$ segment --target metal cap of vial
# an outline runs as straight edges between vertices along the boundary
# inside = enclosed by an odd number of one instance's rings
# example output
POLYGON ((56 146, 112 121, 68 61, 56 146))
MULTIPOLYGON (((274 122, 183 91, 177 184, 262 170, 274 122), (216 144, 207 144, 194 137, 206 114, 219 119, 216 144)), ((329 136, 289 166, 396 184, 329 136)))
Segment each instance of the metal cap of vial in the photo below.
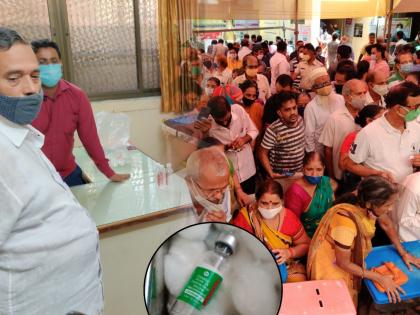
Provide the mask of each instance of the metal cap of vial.
POLYGON ((221 232, 217 237, 215 243, 215 250, 219 253, 224 255, 225 256, 229 256, 235 253, 238 244, 237 240, 235 236, 229 233, 223 232, 221 232))

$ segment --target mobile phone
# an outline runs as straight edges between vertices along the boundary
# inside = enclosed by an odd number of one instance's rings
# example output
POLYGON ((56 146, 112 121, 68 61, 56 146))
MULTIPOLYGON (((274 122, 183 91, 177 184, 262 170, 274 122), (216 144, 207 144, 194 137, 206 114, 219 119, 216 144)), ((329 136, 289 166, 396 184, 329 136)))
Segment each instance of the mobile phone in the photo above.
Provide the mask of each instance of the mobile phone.
POLYGON ((210 110, 211 111, 209 107, 202 107, 200 110, 200 111, 197 117, 197 120, 203 120, 208 118, 210 114, 210 110))

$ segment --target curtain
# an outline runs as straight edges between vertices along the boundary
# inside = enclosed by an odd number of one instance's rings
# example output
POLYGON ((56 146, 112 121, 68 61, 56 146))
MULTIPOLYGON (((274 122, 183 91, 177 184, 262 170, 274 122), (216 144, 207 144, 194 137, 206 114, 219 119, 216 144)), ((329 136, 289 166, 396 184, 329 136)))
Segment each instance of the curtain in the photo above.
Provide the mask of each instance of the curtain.
POLYGON ((158 0, 158 13, 160 56, 160 77, 162 100, 161 108, 162 112, 182 112, 185 108, 184 100, 182 96, 182 91, 185 91, 189 82, 181 78, 181 63, 187 59, 188 51, 192 37, 192 17, 197 8, 195 0, 158 0))

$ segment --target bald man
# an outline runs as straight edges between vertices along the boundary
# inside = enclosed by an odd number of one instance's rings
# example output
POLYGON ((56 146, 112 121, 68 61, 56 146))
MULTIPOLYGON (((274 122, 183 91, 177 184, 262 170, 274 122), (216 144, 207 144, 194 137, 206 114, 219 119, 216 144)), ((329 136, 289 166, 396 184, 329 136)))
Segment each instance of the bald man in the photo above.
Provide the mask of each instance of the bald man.
POLYGON ((367 104, 374 103, 385 108, 386 106, 384 99, 384 96, 389 92, 387 81, 388 78, 386 73, 382 71, 378 70, 369 71, 369 72, 366 78, 366 82, 368 85, 369 90, 367 94, 366 93, 367 99, 367 104))
POLYGON ((187 173, 186 180, 198 218, 198 222, 228 222, 231 218, 231 213, 229 183, 229 164, 224 154, 220 152, 217 148, 212 147, 199 150, 192 153, 187 160, 187 173))
POLYGON ((358 113, 366 104, 366 94, 368 90, 366 83, 360 80, 353 79, 348 81, 344 84, 342 94, 345 101, 345 106, 338 109, 328 118, 319 139, 319 143, 323 144, 325 149, 325 156, 328 173, 331 178, 335 178, 339 183, 342 178, 342 170, 338 167, 339 156, 341 145, 345 137, 350 133, 360 128, 355 124, 354 119, 358 113))

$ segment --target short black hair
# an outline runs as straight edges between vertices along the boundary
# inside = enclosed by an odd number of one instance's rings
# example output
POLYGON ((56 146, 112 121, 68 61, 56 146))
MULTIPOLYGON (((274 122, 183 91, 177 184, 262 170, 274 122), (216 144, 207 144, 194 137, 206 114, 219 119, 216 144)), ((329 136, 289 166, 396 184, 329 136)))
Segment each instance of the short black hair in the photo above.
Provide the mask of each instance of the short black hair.
POLYGON ((368 118, 372 119, 384 109, 380 106, 375 104, 369 104, 362 108, 354 119, 355 123, 363 128, 367 125, 367 120, 368 118))
POLYGON ((243 39, 241 42, 241 45, 242 47, 247 46, 245 47, 249 46, 249 41, 247 39, 243 39))
POLYGON ((245 80, 243 83, 239 84, 239 88, 243 91, 241 92, 245 92, 248 88, 253 87, 256 89, 257 94, 258 96, 258 86, 256 82, 252 80, 245 80))
POLYGON ((218 41, 218 43, 222 43, 223 45, 224 41, 224 40, 220 38, 218 41))
POLYGON ((308 43, 304 45, 304 49, 305 48, 312 51, 313 52, 315 52, 315 48, 314 47, 311 43, 308 43))
POLYGON ((257 39, 257 42, 261 42, 262 40, 262 36, 260 35, 258 35, 256 39, 257 39))
POLYGON ((58 45, 55 42, 48 39, 41 39, 39 40, 35 40, 31 43, 33 50, 35 53, 35 54, 42 48, 51 48, 55 49, 60 59, 61 59, 61 52, 58 45))
POLYGON ((213 45, 217 44, 217 40, 215 39, 214 38, 211 42, 212 46, 213 45))
POLYGON ((351 47, 350 47, 346 45, 339 45, 337 49, 337 53, 342 59, 346 59, 350 58, 352 50, 351 47))
POLYGON ((285 91, 274 95, 275 99, 274 98, 275 106, 276 111, 280 110, 287 101, 294 100, 296 103, 296 94, 292 92, 285 91))
POLYGON ((278 76, 276 80, 276 84, 278 84, 282 86, 283 87, 289 86, 292 87, 293 85, 293 80, 290 75, 284 74, 282 74, 278 76))
POLYGON ((401 23, 399 23, 396 25, 397 29, 399 25, 402 29, 403 28, 403 24, 401 23))
POLYGON ((226 114, 230 112, 231 110, 229 103, 227 101, 226 97, 222 96, 214 96, 208 101, 208 105, 207 105, 210 109, 210 114, 215 118, 222 118, 226 116, 226 114))
POLYGON ((27 43, 15 30, 3 27, 0 27, 0 50, 9 50, 15 43, 27 44, 27 43))
POLYGON ((398 31, 396 34, 397 38, 403 38, 404 36, 404 32, 402 31, 398 31))
POLYGON ((279 41, 277 44, 277 51, 279 52, 283 52, 287 50, 287 46, 286 42, 282 41, 279 41))
POLYGON ((219 86, 221 85, 220 79, 219 79, 216 77, 211 77, 206 80, 208 81, 214 81, 218 87, 219 86))
POLYGON ((244 34, 244 38, 250 39, 248 38, 250 37, 249 34, 244 34))
POLYGON ((251 39, 255 39, 254 38, 256 39, 256 35, 254 34, 253 34, 251 35, 251 39))
POLYGON ((198 150, 215 146, 222 145, 223 145, 223 143, 217 139, 213 137, 208 136, 200 140, 197 146, 197 148, 198 150))
POLYGON ((407 106, 407 98, 410 96, 415 97, 420 95, 420 87, 413 83, 408 81, 405 81, 393 87, 390 90, 385 96, 385 102, 387 108, 391 108, 397 105, 407 106))
POLYGON ((370 32, 368 36, 370 36, 368 37, 375 36, 376 38, 376 34, 372 32, 371 33, 370 32))
POLYGON ((336 73, 344 74, 345 76, 345 81, 348 81, 357 77, 357 75, 353 61, 349 60, 342 60, 337 64, 336 73))
POLYGON ((372 48, 374 48, 381 53, 381 56, 384 60, 385 56, 385 52, 386 50, 384 46, 378 43, 375 44, 374 45, 373 43, 372 48))
POLYGON ((365 60, 361 60, 357 65, 357 78, 360 80, 366 72, 367 74, 368 72, 370 67, 370 63, 369 62, 365 60))
POLYGON ((263 49, 268 49, 268 43, 266 42, 262 42, 261 45, 263 49))
POLYGON ((338 34, 337 33, 333 33, 332 36, 332 38, 334 41, 338 39, 338 34))

